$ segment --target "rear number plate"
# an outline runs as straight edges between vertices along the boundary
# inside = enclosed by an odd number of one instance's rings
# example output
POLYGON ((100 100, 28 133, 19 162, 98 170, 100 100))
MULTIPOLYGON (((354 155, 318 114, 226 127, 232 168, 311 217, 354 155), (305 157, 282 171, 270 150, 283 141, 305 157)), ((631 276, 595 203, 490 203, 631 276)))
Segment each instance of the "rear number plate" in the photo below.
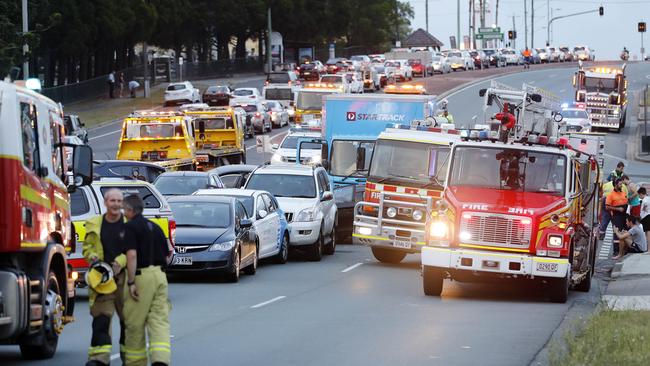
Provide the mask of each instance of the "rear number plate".
POLYGON ((197 161, 200 162, 208 162, 209 158, 208 159, 208 155, 197 155, 196 158, 197 161))
POLYGON ((175 257, 172 264, 175 265, 192 265, 193 261, 192 262, 192 257, 175 257))
POLYGON ((552 263, 538 262, 537 265, 537 271, 542 272, 557 272, 558 270, 558 263, 552 263))
POLYGON ((400 240, 396 240, 393 242, 393 246, 399 248, 410 249, 411 247, 411 243, 410 241, 400 240))

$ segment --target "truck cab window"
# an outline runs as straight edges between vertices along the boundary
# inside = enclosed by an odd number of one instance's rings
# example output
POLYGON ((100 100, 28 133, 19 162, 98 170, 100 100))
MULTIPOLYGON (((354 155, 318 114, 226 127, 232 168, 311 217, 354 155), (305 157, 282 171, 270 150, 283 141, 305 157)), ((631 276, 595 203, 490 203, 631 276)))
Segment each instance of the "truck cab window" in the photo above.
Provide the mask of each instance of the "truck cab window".
POLYGON ((23 162, 24 166, 31 170, 36 171, 38 168, 38 145, 36 108, 34 105, 28 103, 20 102, 20 113, 22 134, 23 158, 23 162))

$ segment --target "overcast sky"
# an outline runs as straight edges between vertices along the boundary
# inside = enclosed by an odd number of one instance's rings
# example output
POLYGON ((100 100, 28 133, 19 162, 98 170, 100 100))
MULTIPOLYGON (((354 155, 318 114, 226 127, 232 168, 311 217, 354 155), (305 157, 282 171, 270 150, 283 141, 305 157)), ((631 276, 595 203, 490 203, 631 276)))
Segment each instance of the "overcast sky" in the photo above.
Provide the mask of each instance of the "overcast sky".
MULTIPOLYGON (((577 44, 585 44, 595 50, 597 59, 617 59, 622 48, 626 46, 633 56, 640 56, 641 38, 637 30, 638 22, 644 20, 650 25, 650 0, 550 0, 550 8, 553 12, 552 17, 591 10, 597 10, 601 3, 604 8, 604 16, 600 17, 597 12, 553 21, 552 28, 551 44, 573 46, 577 44)), ((449 36, 456 35, 457 23, 457 0, 428 0, 429 8, 429 32, 443 42, 446 49, 450 46, 449 36)), ((514 14, 517 33, 517 48, 524 49, 524 0, 499 0, 498 24, 504 33, 512 28, 514 14)), ((531 1, 534 1, 535 13, 535 47, 541 47, 545 45, 547 33, 546 27, 547 19, 547 0, 526 0, 528 12, 528 26, 529 30, 528 41, 530 45, 530 15, 531 1)), ((411 20, 413 29, 421 28, 426 29, 425 4, 426 0, 402 0, 409 2, 414 9, 415 17, 411 20)), ((460 0, 461 30, 461 37, 468 34, 470 0, 460 0)), ((492 11, 490 18, 493 23, 496 0, 487 0, 492 11)), ((646 55, 650 48, 650 33, 645 33, 646 55)), ((476 21, 479 27, 479 18, 477 14, 476 21)), ((486 26, 492 26, 486 22, 486 26)))

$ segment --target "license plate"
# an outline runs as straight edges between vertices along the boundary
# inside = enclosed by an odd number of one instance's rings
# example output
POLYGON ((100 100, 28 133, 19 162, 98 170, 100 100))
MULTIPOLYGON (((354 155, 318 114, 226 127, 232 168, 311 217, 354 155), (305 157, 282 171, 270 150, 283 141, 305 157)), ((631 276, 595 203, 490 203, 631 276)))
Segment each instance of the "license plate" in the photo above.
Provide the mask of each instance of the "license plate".
POLYGON ((173 265, 191 265, 193 264, 192 257, 174 257, 173 265))
POLYGON ((558 263, 552 263, 538 262, 537 265, 537 271, 542 272, 557 272, 558 270, 558 263))
POLYGON ((307 114, 303 115, 303 120, 308 121, 312 120, 314 117, 314 115, 310 114, 307 114))
POLYGON ((305 72, 304 75, 310 75, 310 72, 305 72))
POLYGON ((209 158, 208 155, 197 155, 196 158, 197 161, 200 162, 208 162, 209 158))
POLYGON ((410 249, 411 247, 411 243, 410 241, 400 240, 396 240, 393 242, 393 246, 399 248, 410 249))
POLYGON ((217 99, 211 99, 211 102, 217 102, 217 99))

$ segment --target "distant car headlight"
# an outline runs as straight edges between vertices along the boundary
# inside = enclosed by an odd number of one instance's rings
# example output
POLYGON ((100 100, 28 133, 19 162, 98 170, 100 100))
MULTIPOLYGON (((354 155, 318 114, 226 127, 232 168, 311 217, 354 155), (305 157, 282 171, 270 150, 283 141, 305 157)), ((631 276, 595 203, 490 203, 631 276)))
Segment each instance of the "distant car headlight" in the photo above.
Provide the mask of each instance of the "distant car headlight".
POLYGON ((417 221, 418 221, 422 220, 423 216, 424 216, 422 211, 420 210, 414 210, 412 214, 412 218, 417 221))
POLYGON ((228 241, 220 243, 216 243, 210 246, 209 250, 207 251, 227 251, 231 250, 234 246, 235 245, 235 241, 233 239, 232 241, 228 241))
POLYGON ((294 222, 310 222, 315 221, 317 215, 317 211, 316 208, 308 208, 301 211, 300 211, 294 220, 294 222))
POLYGON ((394 207, 388 207, 386 211, 386 215, 390 218, 395 218, 397 215, 397 209, 394 207))
POLYGON ((548 247, 556 248, 560 248, 563 247, 563 240, 562 236, 558 235, 549 235, 548 240, 548 244, 547 242, 548 247))

